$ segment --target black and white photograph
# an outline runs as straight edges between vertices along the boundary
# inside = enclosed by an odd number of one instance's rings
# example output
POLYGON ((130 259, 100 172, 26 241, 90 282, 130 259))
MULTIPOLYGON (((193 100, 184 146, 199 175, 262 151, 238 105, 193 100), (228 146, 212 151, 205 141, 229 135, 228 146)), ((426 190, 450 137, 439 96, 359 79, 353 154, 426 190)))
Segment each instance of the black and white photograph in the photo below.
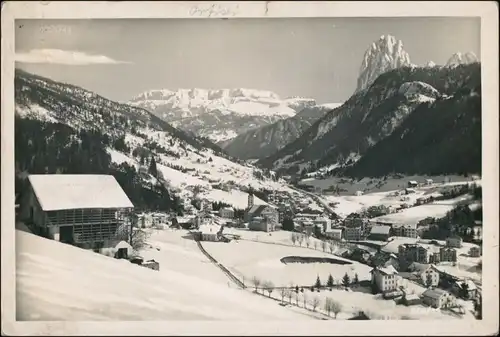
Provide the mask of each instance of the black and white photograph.
MULTIPOLYGON (((9 207, 9 222, 2 217, 2 233, 10 226, 13 264, 13 320, 24 323, 54 321, 76 322, 169 321, 188 326, 192 322, 277 322, 309 325, 300 333, 315 335, 314 325, 327 324, 333 333, 337 324, 353 320, 380 321, 421 321, 449 326, 482 326, 488 317, 491 334, 498 330, 498 292, 498 161, 498 128, 485 143, 485 127, 498 123, 498 75, 493 86, 484 83, 493 70, 485 70, 485 28, 481 14, 410 16, 360 16, 346 15, 265 17, 278 2, 260 2, 261 17, 243 17, 244 2, 212 3, 185 3, 184 17, 74 17, 62 15, 12 19, 11 78, 2 78, 2 103, 7 95, 13 104, 2 107, 2 125, 8 113, 11 138, 2 130, 2 212, 9 207), (4 205, 4 184, 13 203, 4 205), (486 118, 486 101, 495 116, 486 118)), ((420 332, 393 329, 402 335, 420 332)), ((477 2, 497 10, 493 3, 477 2)), ((128 3, 115 2, 111 9, 128 3)))

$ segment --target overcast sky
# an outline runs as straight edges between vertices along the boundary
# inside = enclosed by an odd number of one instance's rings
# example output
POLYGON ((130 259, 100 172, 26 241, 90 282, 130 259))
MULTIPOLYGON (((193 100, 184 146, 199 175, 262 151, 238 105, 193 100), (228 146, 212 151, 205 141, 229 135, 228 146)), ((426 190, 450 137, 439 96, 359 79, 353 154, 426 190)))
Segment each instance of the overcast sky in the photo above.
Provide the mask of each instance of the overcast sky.
POLYGON ((370 44, 382 35, 390 34, 401 40, 413 63, 422 65, 431 60, 437 64, 444 64, 453 53, 472 51, 480 58, 480 18, 407 18, 302 18, 280 19, 136 19, 82 20, 16 20, 16 54, 21 61, 15 66, 30 72, 83 87, 110 99, 121 101, 127 100, 146 90, 166 88, 250 88, 273 91, 283 98, 290 96, 314 97, 319 103, 343 102, 353 93, 364 53, 370 44))

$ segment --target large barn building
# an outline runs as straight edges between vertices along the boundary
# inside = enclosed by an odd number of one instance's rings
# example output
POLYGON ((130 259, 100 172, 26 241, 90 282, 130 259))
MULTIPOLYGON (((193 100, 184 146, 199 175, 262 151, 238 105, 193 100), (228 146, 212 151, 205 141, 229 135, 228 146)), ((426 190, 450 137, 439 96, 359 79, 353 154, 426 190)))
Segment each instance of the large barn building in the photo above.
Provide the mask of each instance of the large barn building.
POLYGON ((28 190, 24 192, 21 204, 21 213, 22 219, 34 233, 51 239, 70 244, 83 248, 99 251, 105 248, 115 247, 118 241, 116 235, 119 228, 125 224, 125 214, 133 210, 133 205, 114 177, 110 175, 94 175, 45 174, 41 175, 30 175, 28 190))

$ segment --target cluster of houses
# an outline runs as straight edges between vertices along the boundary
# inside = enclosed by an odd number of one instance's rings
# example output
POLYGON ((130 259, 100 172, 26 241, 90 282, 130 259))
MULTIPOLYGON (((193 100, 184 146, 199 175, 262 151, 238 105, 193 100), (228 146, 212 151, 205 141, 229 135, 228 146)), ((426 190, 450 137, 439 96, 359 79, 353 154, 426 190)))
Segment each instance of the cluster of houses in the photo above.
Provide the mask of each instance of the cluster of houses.
POLYGON ((453 279, 452 287, 446 290, 439 288, 441 277, 450 276, 434 265, 418 264, 414 263, 412 272, 399 272, 392 265, 386 266, 376 267, 371 270, 371 282, 373 287, 387 299, 395 299, 400 300, 402 304, 407 305, 424 304, 434 308, 440 308, 454 307, 456 304, 456 299, 459 297, 469 300, 476 300, 480 295, 478 289, 474 282, 468 279, 453 279), (407 294, 405 284, 405 280, 419 284, 427 288, 421 295, 413 294, 407 294))

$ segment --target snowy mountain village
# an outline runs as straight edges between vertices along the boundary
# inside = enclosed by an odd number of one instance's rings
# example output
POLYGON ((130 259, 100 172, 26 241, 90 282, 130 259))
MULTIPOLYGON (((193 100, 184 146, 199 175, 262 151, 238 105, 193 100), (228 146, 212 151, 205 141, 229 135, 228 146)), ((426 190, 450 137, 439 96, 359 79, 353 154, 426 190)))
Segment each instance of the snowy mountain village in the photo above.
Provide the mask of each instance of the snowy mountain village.
MULTIPOLYGON (((444 320, 474 320, 482 318, 482 274, 481 75, 480 60, 472 53, 453 55, 448 63, 413 65, 400 40, 390 35, 383 35, 367 46, 354 94, 351 89, 344 102, 320 104, 313 99, 293 96, 283 99, 270 91, 247 89, 153 89, 121 103, 84 88, 31 73, 20 65, 15 74, 16 316, 20 321, 167 320, 444 320)), ((131 21, 112 31, 135 27, 124 39, 133 38, 141 25, 131 21)), ((126 82, 112 77, 113 88, 126 82)), ((157 54, 158 44, 154 39, 152 56, 157 54)), ((127 63, 107 66, 130 67, 127 63)))

